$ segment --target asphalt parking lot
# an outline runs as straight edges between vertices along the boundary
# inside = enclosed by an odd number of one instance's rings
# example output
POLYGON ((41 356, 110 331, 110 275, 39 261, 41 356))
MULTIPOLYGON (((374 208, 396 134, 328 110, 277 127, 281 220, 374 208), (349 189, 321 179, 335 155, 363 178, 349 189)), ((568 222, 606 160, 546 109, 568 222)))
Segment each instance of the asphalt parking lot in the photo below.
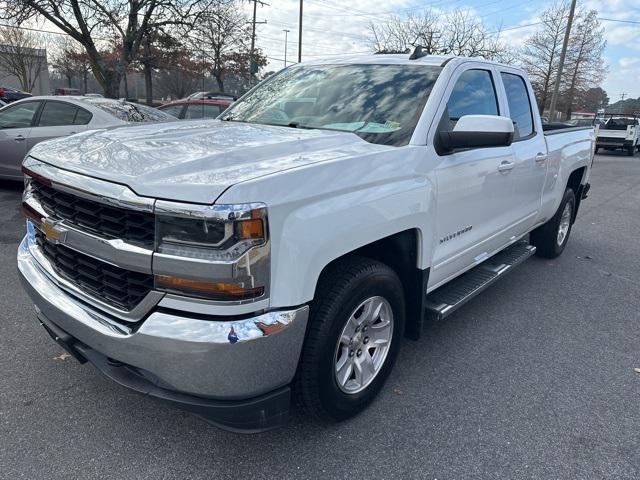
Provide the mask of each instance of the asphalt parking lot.
POLYGON ((322 426, 296 415, 286 428, 251 436, 226 433, 195 417, 129 392, 105 379, 90 366, 82 366, 67 357, 36 322, 30 302, 19 285, 15 264, 15 251, 24 229, 24 220, 18 210, 20 186, 0 182, 0 438, 0 478, 4 479, 335 478, 539 479, 640 478, 640 374, 633 372, 640 362, 640 158, 613 154, 596 156, 590 197, 584 203, 564 256, 552 261, 533 258, 440 324, 428 326, 421 341, 405 341, 401 355, 383 394, 362 416, 338 425, 322 426))

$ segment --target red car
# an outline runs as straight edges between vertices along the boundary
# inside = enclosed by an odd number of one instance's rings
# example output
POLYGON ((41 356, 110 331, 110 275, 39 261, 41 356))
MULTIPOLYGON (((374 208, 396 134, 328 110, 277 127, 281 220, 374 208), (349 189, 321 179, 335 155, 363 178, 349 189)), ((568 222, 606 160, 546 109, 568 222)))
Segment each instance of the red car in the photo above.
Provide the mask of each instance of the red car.
POLYGON ((174 101, 158 107, 159 110, 174 116, 180 119, 212 119, 216 118, 230 106, 234 101, 230 98, 221 98, 217 99, 185 99, 174 101))
POLYGON ((82 96, 81 92, 77 89, 73 88, 56 88, 54 91, 54 95, 59 96, 82 96))

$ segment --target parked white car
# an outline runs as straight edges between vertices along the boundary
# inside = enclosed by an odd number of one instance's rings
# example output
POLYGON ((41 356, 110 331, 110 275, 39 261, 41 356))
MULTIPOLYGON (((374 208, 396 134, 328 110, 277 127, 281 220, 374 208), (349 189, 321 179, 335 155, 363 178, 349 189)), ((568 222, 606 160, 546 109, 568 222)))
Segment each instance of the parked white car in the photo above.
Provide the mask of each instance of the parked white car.
POLYGON ((595 139, 593 128, 566 128, 545 132, 525 72, 516 68, 477 59, 427 56, 415 54, 334 58, 292 66, 267 79, 215 120, 199 120, 94 132, 39 144, 24 161, 26 184, 23 207, 29 218, 27 234, 18 251, 18 266, 25 289, 36 304, 38 318, 52 336, 81 362, 89 361, 116 382, 143 393, 173 402, 231 430, 258 431, 281 424, 287 417, 292 397, 311 415, 327 421, 343 420, 363 410, 377 395, 391 371, 404 337, 419 338, 424 319, 444 318, 534 253, 551 259, 564 252, 581 200, 586 197, 595 139))
POLYGON ((608 115, 600 115, 595 119, 599 124, 596 146, 596 152, 601 148, 608 150, 623 150, 630 156, 635 155, 636 151, 640 151, 640 122, 637 116, 633 115, 629 115, 607 114, 608 115))

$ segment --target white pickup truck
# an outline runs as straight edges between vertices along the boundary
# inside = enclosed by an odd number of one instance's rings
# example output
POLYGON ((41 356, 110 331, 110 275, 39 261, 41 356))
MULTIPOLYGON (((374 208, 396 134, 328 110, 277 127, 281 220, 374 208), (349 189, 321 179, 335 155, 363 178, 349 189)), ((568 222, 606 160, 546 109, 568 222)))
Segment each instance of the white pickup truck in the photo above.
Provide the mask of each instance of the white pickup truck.
POLYGON ((443 318, 534 253, 550 259, 563 253, 581 200, 586 197, 595 141, 593 128, 573 128, 544 132, 529 81, 520 69, 476 59, 424 56, 417 52, 412 55, 371 55, 304 63, 287 68, 250 91, 218 119, 91 131, 37 145, 24 160, 25 188, 22 207, 28 217, 27 233, 18 250, 18 265, 24 285, 46 330, 77 359, 89 362, 118 383, 192 411, 225 428, 242 431, 263 430, 284 423, 293 399, 310 415, 330 421, 343 420, 363 410, 381 389, 397 357, 403 336, 418 338, 424 321, 443 318))
POLYGON ((622 150, 626 152, 628 156, 634 156, 636 151, 640 150, 640 122, 637 116, 633 115, 613 114, 605 114, 597 117, 596 121, 599 125, 596 144, 596 152, 601 148, 608 150, 622 150))

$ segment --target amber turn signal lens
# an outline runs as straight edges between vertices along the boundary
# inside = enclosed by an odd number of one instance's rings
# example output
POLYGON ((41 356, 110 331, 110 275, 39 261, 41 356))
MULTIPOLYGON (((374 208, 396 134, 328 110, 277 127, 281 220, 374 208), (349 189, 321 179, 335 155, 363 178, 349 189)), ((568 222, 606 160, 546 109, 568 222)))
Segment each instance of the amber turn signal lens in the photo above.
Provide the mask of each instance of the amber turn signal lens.
POLYGON ((194 295, 222 301, 250 299, 261 296, 264 292, 264 287, 250 288, 245 288, 239 285, 230 283, 212 282, 188 279, 177 277, 161 275, 156 275, 156 287, 188 295, 194 295))
POLYGON ((238 222, 237 226, 237 230, 239 238, 244 240, 253 239, 259 239, 264 238, 264 228, 263 223, 261 219, 252 219, 250 220, 243 220, 238 222))

